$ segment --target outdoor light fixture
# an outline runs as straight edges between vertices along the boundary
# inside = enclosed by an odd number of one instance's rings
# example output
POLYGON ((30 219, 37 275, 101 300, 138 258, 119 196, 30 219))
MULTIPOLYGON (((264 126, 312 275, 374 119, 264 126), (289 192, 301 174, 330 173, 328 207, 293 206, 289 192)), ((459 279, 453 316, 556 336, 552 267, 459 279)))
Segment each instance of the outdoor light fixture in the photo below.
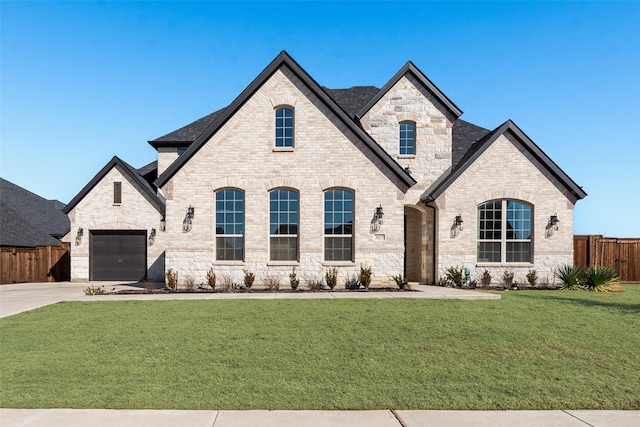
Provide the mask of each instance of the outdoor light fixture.
POLYGON ((559 218, 558 220, 557 214, 552 214, 549 218, 547 225, 545 229, 545 236, 548 238, 552 236, 553 236, 554 232, 558 230, 559 218))
POLYGON ((376 208, 375 213, 375 219, 376 219, 378 224, 381 225, 385 224, 384 223, 384 214, 383 209, 381 205, 378 205, 380 206, 376 208))
POLYGON ((83 228, 79 228, 77 232, 75 242, 76 246, 80 245, 82 242, 83 232, 83 228))
POLYGON ((160 231, 166 231, 166 221, 165 216, 162 216, 161 220, 160 221, 160 231))
POLYGON ((192 224, 194 216, 194 208, 190 205, 189 204, 185 218, 183 221, 183 233, 186 233, 192 230, 192 224))
POLYGON ((380 226, 384 224, 384 213, 383 209, 381 205, 380 205, 376 208, 375 209, 374 214, 371 221, 370 231, 373 233, 377 232, 380 230, 380 226))
POLYGON ((455 217, 454 223, 457 228, 459 232, 463 231, 463 222, 464 222, 461 216, 462 215, 459 215, 455 217))
POLYGON ((154 244, 155 242, 156 233, 156 229, 154 228, 152 228, 149 237, 149 244, 150 246, 154 244))

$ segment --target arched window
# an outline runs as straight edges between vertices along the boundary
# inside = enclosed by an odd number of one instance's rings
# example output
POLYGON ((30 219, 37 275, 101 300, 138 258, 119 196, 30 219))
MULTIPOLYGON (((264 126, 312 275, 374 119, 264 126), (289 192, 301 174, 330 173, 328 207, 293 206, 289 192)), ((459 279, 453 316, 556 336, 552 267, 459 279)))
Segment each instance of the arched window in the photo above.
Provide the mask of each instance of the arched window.
POLYGON ((399 146, 399 155, 416 155, 415 138, 415 123, 407 121, 400 123, 399 146))
POLYGON ((294 109, 287 107, 280 107, 276 109, 275 122, 275 147, 294 147, 294 109))
POLYGON ((215 213, 216 217, 216 260, 223 260, 242 261, 244 256, 244 214, 245 210, 244 201, 244 192, 233 189, 224 189, 216 192, 216 209, 215 213))
POLYGON ((325 261, 353 261, 354 257, 353 244, 354 193, 353 191, 345 189, 333 189, 325 191, 324 197, 324 227, 325 261))
POLYGON ((478 262, 513 263, 530 263, 532 259, 532 238, 533 206, 527 203, 515 200, 493 200, 478 206, 478 227, 477 258, 478 262))
POLYGON ((270 261, 297 261, 299 244, 298 238, 299 208, 299 199, 298 192, 290 189, 276 189, 270 192, 270 261))

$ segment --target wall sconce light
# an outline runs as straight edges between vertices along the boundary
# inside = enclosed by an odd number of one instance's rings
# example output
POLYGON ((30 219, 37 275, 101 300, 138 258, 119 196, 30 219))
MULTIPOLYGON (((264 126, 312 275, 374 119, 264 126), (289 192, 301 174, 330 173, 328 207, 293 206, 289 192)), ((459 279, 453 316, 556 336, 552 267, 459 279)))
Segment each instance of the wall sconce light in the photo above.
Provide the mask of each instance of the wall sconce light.
POLYGON ((154 244, 155 242, 156 233, 156 229, 154 228, 152 228, 149 237, 149 244, 150 246, 154 244))
POLYGON ((464 225, 463 227, 463 222, 464 222, 460 214, 457 216, 456 216, 454 221, 455 225, 460 232, 463 231, 464 225))
POLYGON ((376 208, 375 213, 375 217, 379 225, 383 225, 384 223, 384 214, 383 209, 381 205, 378 205, 380 206, 376 208))
POLYGON ((384 212, 382 207, 381 205, 375 209, 373 217, 371 221, 370 230, 373 233, 378 232, 380 228, 380 226, 384 224, 384 212))
POLYGON ((451 238, 454 238, 458 236, 463 230, 463 224, 464 222, 461 215, 457 215, 455 218, 450 230, 450 234, 451 238))
POLYGON ((78 246, 82 243, 83 233, 83 228, 79 228, 76 235, 75 242, 76 246, 78 246))
POLYGON ((166 221, 165 216, 162 216, 161 220, 160 221, 160 231, 164 232, 165 230, 166 232, 166 221))
POLYGON ((189 204, 185 218, 183 221, 183 233, 186 233, 192 230, 192 224, 194 216, 194 208, 190 205, 189 204))
POLYGON ((545 230, 545 234, 547 238, 551 237, 554 233, 554 232, 558 230, 559 218, 558 220, 557 214, 554 214, 549 217, 548 223, 545 230))

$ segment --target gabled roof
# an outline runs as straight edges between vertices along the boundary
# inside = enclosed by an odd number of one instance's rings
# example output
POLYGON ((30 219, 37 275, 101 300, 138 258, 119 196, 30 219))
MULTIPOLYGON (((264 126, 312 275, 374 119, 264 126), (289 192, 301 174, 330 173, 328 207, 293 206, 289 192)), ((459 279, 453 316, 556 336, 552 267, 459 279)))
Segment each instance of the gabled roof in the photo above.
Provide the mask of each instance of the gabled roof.
POLYGON ((67 234, 70 228, 69 218, 62 211, 64 204, 57 200, 47 200, 31 192, 4 179, 0 178, 0 246, 34 247, 40 245, 59 245, 61 241, 57 239, 67 234))
POLYGON ((331 89, 324 87, 323 88, 350 117, 354 118, 359 110, 371 99, 379 93, 380 89, 374 86, 355 86, 347 89, 331 89))
MULTIPOLYGON (((113 167, 118 167, 120 171, 140 186, 142 196, 145 197, 158 212, 164 215, 165 211, 165 203, 164 199, 158 196, 152 187, 137 170, 116 156, 114 156, 93 178, 69 203, 62 212, 69 213, 108 173, 113 167)), ((146 169, 146 166, 141 169, 146 169)))
POLYGON ((462 159, 452 168, 451 173, 433 187, 429 189, 421 196, 421 200, 426 203, 434 200, 438 197, 474 162, 479 158, 486 149, 502 135, 509 133, 515 137, 524 147, 531 154, 571 193, 579 200, 587 196, 586 192, 579 186, 563 171, 511 120, 507 120, 506 122, 487 134, 480 140, 473 144, 466 152, 462 159))
POLYGON ((384 151, 368 133, 362 129, 356 121, 346 113, 324 89, 283 50, 256 78, 234 101, 217 116, 180 157, 169 166, 155 182, 158 187, 162 186, 222 127, 245 103, 276 71, 284 66, 288 67, 310 90, 332 112, 341 120, 346 127, 362 140, 366 147, 372 151, 397 177, 409 187, 417 183, 388 153, 384 151))
POLYGON ((410 74, 429 92, 457 119, 463 112, 457 106, 410 61, 409 61, 384 85, 382 89, 361 108, 356 115, 358 119, 362 118, 404 75, 410 74))

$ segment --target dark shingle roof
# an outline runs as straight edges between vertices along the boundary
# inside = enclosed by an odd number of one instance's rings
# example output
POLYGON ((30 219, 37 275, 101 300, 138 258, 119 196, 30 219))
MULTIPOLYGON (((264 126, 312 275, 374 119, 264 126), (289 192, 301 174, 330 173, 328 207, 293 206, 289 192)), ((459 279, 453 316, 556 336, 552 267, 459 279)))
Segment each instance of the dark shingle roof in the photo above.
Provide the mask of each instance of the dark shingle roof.
POLYGON ((0 201, 2 205, 2 228, 0 232, 0 241, 3 246, 22 246, 55 245, 61 244, 57 239, 68 233, 70 226, 68 216, 61 211, 65 206, 62 202, 55 200, 47 200, 35 194, 4 179, 0 178, 0 201))
POLYGON ((148 142, 156 149, 161 146, 172 146, 189 145, 199 137, 202 133, 225 109, 221 109, 197 120, 181 128, 148 142))
POLYGON ((351 117, 355 117, 358 111, 364 107, 380 90, 379 88, 372 86, 355 86, 348 89, 330 89, 323 87, 323 88, 328 95, 332 97, 337 104, 351 117))
POLYGON ((473 145, 475 143, 487 135, 491 131, 478 126, 464 120, 459 119, 453 124, 452 133, 452 169, 455 169, 458 164, 473 145))
MULTIPOLYGON (((94 177, 69 203, 63 211, 68 214, 106 175, 112 168, 117 167, 133 181, 141 187, 142 191, 140 192, 143 197, 148 200, 155 209, 163 215, 165 212, 165 200, 156 193, 155 187, 146 180, 139 172, 139 171, 120 159, 115 155, 94 177)), ((154 172, 148 170, 153 163, 142 167, 141 170, 146 170, 150 175, 154 172)), ((157 173, 157 165, 156 167, 156 175, 157 173)))

